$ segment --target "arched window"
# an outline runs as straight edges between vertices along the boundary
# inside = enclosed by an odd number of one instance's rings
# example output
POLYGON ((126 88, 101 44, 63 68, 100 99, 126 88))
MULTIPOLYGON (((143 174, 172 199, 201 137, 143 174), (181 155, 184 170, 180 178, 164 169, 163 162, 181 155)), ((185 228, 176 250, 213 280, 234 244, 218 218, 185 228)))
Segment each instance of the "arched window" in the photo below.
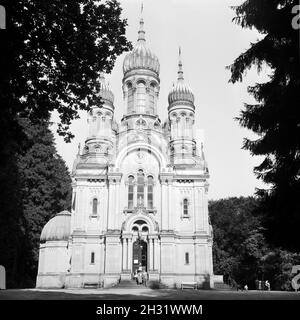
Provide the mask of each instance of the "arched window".
POLYGON ((133 202, 134 186, 134 178, 133 176, 129 176, 128 181, 128 209, 132 209, 133 207, 133 202))
POLYGON ((97 198, 94 198, 92 204, 92 215, 96 216, 98 213, 98 202, 97 198))
POLYGON ((147 200, 148 202, 147 207, 150 209, 154 208, 153 207, 153 178, 152 176, 148 176, 147 185, 147 200))
POLYGON ((144 174, 142 170, 139 170, 137 176, 137 198, 138 204, 144 205, 144 174))
POLYGON ((183 202, 183 214, 184 216, 188 216, 188 199, 184 199, 183 202))
POLYGON ((134 100, 133 86, 132 86, 131 82, 128 82, 127 86, 128 94, 128 113, 132 113, 133 110, 134 100))
POLYGON ((147 226, 143 226, 142 228, 142 232, 148 232, 149 230, 147 226))
POLYGON ((185 122, 185 136, 188 137, 189 137, 190 125, 190 118, 186 117, 185 122))
POLYGON ((185 264, 189 264, 189 254, 187 251, 185 254, 185 264))
POLYGON ((155 83, 151 83, 150 85, 149 92, 149 99, 150 113, 153 114, 154 114, 155 98, 155 83))
POLYGON ((133 226, 132 231, 137 233, 139 230, 137 226, 133 226))
POLYGON ((93 252, 91 252, 91 264, 94 264, 95 262, 95 253, 93 252))
POLYGON ((144 113, 145 109, 146 101, 146 87, 144 82, 143 81, 139 81, 137 84, 137 112, 140 113, 144 113))

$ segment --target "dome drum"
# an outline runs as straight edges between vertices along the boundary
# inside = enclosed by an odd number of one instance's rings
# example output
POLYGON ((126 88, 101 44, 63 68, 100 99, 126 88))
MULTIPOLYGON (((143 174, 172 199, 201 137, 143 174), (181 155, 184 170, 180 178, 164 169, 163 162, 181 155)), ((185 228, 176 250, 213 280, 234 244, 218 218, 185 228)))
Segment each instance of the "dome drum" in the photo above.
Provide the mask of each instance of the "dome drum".
POLYGON ((174 111, 178 113, 183 109, 189 112, 195 113, 195 106, 189 102, 185 101, 181 100, 183 101, 178 101, 174 102, 168 106, 168 113, 174 112, 174 111))
POLYGON ((133 77, 140 76, 144 76, 148 77, 155 78, 155 79, 159 84, 160 82, 159 76, 155 71, 148 69, 141 68, 138 68, 127 71, 126 72, 125 74, 124 72, 123 83, 128 81, 128 78, 133 77))

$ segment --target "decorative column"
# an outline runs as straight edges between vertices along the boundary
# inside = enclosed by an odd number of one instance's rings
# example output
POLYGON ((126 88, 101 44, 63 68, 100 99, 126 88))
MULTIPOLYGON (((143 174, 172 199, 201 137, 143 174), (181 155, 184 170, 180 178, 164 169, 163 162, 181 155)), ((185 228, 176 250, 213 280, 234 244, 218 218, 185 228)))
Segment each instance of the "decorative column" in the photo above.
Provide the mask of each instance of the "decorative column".
POLYGON ((171 218, 172 202, 172 180, 168 180, 168 230, 172 230, 174 229, 173 224, 173 219, 171 218))
POLYGON ((109 199, 107 217, 107 222, 108 230, 112 230, 114 226, 114 209, 113 211, 114 203, 114 189, 115 183, 114 183, 112 178, 110 176, 109 178, 109 189, 108 191, 109 195, 109 199))
POLYGON ((198 239, 193 240, 195 241, 194 244, 194 252, 195 272, 194 270, 195 277, 194 281, 198 282, 197 281, 197 275, 198 271, 197 264, 198 256, 198 252, 197 247, 198 249, 197 240, 198 239))
POLYGON ((127 251, 126 244, 126 238, 123 237, 122 240, 122 271, 125 271, 126 269, 126 260, 127 262, 126 255, 127 251))
POLYGON ((159 272, 160 268, 159 269, 160 257, 160 251, 158 239, 157 237, 153 239, 154 241, 153 246, 154 244, 154 270, 159 272))
POLYGON ((161 180, 161 230, 167 230, 168 224, 168 210, 167 193, 167 183, 164 177, 161 180))
POLYGON ((148 194, 147 190, 148 192, 147 187, 147 178, 145 175, 145 180, 146 182, 144 184, 144 207, 147 208, 148 208, 148 194))
POLYGON ((199 221, 200 219, 200 215, 202 215, 202 213, 200 209, 200 201, 199 196, 200 190, 198 186, 197 187, 198 183, 196 182, 195 181, 193 189, 194 197, 194 206, 193 204, 194 210, 194 220, 195 232, 200 231, 201 229, 199 221))
POLYGON ((121 229, 120 220, 120 200, 120 182, 121 178, 120 178, 116 180, 115 191, 115 208, 114 225, 114 229, 119 230, 121 229))
POLYGON ((129 241, 132 236, 131 234, 125 233, 127 234, 123 234, 122 241, 123 245, 122 246, 122 271, 121 278, 126 280, 130 280, 131 278, 131 274, 129 268, 128 269, 129 263, 128 264, 129 256, 129 241))
POLYGON ((149 248, 148 252, 149 266, 149 271, 152 271, 153 269, 153 247, 152 242, 153 244, 153 239, 150 235, 149 237, 148 242, 148 248, 149 248))
POLYGON ((133 208, 137 207, 137 190, 136 177, 133 184, 133 208))
POLYGON ((152 270, 152 266, 153 264, 152 260, 152 256, 151 252, 152 254, 151 245, 152 240, 149 236, 148 238, 147 245, 147 258, 148 272, 152 270))
POLYGON ((154 239, 151 239, 151 243, 152 249, 151 251, 152 255, 152 269, 155 270, 155 252, 154 243, 154 239))

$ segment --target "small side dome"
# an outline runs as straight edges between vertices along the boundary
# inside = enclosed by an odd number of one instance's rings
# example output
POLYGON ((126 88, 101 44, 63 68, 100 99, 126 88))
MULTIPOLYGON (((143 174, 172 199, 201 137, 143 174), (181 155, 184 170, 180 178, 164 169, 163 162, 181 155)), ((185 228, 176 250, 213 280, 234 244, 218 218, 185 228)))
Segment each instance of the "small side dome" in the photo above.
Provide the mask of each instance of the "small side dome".
POLYGON ((69 236, 70 236, 71 222, 71 213, 67 211, 62 211, 55 216, 47 222, 42 231, 40 239, 41 242, 49 241, 53 241, 68 240, 69 236))
POLYGON ((104 74, 101 72, 100 74, 99 81, 98 85, 96 89, 96 94, 102 98, 102 100, 110 105, 113 105, 114 101, 114 95, 109 86, 106 82, 105 79, 104 74))
POLYGON ((193 104, 194 104, 194 95, 191 89, 184 81, 182 65, 181 58, 181 50, 179 47, 179 52, 178 73, 178 77, 176 85, 172 88, 168 96, 168 100, 169 104, 171 104, 177 102, 187 102, 193 104))
POLYGON ((177 82, 177 83, 171 90, 168 96, 168 100, 169 104, 171 104, 177 101, 182 101, 189 102, 192 104, 194 104, 194 95, 190 87, 183 82, 177 82))

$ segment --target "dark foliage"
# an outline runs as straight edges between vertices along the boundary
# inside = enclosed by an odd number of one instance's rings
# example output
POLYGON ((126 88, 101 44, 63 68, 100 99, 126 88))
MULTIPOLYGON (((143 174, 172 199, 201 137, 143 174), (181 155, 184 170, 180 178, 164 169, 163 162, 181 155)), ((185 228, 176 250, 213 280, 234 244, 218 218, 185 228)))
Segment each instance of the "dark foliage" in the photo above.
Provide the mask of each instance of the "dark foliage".
POLYGON ((99 102, 95 94, 96 79, 101 71, 110 72, 118 55, 132 47, 125 37, 126 20, 120 18, 121 8, 118 2, 114 0, 99 1, 87 0, 55 0, 51 1, 35 0, 7 0, 0 3, 5 7, 7 16, 7 29, 0 32, 0 103, 1 107, 0 122, 0 263, 7 268, 8 287, 30 285, 36 271, 37 241, 42 225, 50 216, 63 208, 68 197, 65 189, 68 180, 65 165, 55 152, 53 141, 47 127, 51 112, 57 111, 60 117, 59 133, 69 142, 73 136, 69 129, 70 122, 78 116, 78 109, 87 110, 93 102, 99 102))
POLYGON ((26 139, 21 152, 18 153, 14 162, 7 166, 8 172, 4 174, 8 182, 14 185, 3 188, 3 192, 6 197, 1 197, 3 208, 4 209, 0 214, 0 233, 1 237, 0 246, 0 264, 4 265, 7 269, 8 287, 34 287, 38 263, 38 258, 39 238, 43 227, 49 219, 62 210, 70 208, 71 200, 71 179, 65 164, 61 158, 57 153, 55 148, 53 135, 48 128, 49 122, 44 122, 33 125, 28 120, 20 119, 20 125, 26 135, 26 139))
POLYGON ((209 202, 209 212, 212 225, 214 238, 213 247, 214 273, 223 275, 225 282, 233 286, 238 285, 242 287, 247 284, 250 289, 256 289, 255 280, 269 280, 272 289, 281 290, 291 290, 292 266, 300 263, 300 254, 293 253, 269 245, 266 241, 263 233, 263 229, 260 216, 258 213, 260 206, 259 200, 252 197, 241 197, 224 199, 209 202))
POLYGON ((250 48, 239 56, 229 68, 231 72, 231 82, 241 81, 247 69, 254 65, 260 70, 264 63, 271 69, 270 80, 265 83, 258 83, 248 89, 258 102, 254 105, 246 104, 238 120, 242 126, 249 129, 258 134, 257 140, 244 139, 243 147, 250 151, 252 155, 261 155, 265 157, 262 163, 253 169, 257 176, 271 187, 267 190, 258 190, 257 194, 260 198, 260 211, 262 215, 266 238, 275 245, 284 247, 288 250, 300 251, 300 243, 298 238, 300 221, 300 168, 300 93, 299 30, 295 30, 292 26, 292 9, 295 5, 299 5, 299 1, 293 0, 249 0, 234 9, 238 16, 233 20, 244 28, 255 28, 264 36, 261 40, 251 44, 250 48))
POLYGON ((48 119, 51 111, 57 110, 61 119, 59 130, 67 140, 73 135, 67 130, 71 120, 78 117, 78 109, 88 110, 88 100, 96 99, 93 89, 100 70, 109 73, 112 69, 117 56, 131 47, 125 37, 126 20, 120 19, 121 9, 119 3, 115 0, 98 1, 90 0, 54 0, 50 1, 16 0, 3 2, 7 12, 7 24, 6 37, 1 39, 0 64, 2 73, 1 78, 1 99, 4 106, 10 108, 13 114, 19 114, 33 121, 37 119, 48 119))

